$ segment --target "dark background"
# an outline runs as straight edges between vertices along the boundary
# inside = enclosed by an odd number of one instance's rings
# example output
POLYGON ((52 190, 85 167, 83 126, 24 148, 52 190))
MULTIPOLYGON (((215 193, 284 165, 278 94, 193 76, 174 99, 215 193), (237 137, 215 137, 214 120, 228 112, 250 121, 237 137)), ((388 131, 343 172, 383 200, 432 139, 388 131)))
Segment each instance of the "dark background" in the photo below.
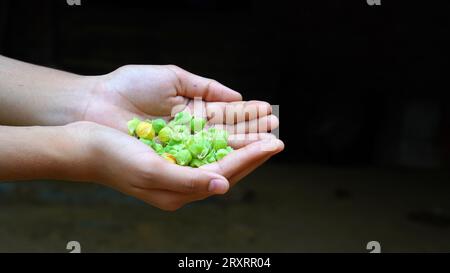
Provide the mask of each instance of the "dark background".
POLYGON ((10 57, 83 74, 95 74, 106 73, 124 64, 175 64, 195 73, 216 79, 243 93, 246 99, 261 99, 280 106, 281 129, 280 133, 288 148, 277 160, 283 160, 332 164, 367 164, 447 166, 449 157, 448 102, 444 97, 449 84, 445 76, 448 63, 449 5, 387 1, 380 6, 369 6, 365 0, 349 1, 304 1, 297 5, 292 2, 238 0, 226 1, 187 0, 177 1, 84 1, 81 6, 68 6, 65 1, 2 1, 0 52, 10 57))
MULTIPOLYGON (((449 181, 450 147, 450 116, 446 94, 449 89, 448 68, 449 64, 450 4, 421 1, 382 1, 382 6, 369 6, 365 0, 277 1, 238 0, 126 1, 104 1, 82 0, 82 6, 68 6, 64 0, 50 1, 0 0, 0 54, 17 59, 87 75, 107 73, 125 64, 175 64, 197 74, 216 79, 242 93, 245 99, 265 100, 280 107, 280 137, 286 144, 285 151, 271 160, 225 200, 217 199, 181 211, 181 216, 170 217, 157 211, 149 218, 167 220, 175 228, 169 235, 176 239, 178 220, 192 229, 202 230, 202 221, 189 220, 192 215, 229 215, 204 228, 206 233, 225 226, 245 237, 238 240, 232 234, 211 241, 187 241, 171 244, 163 233, 171 227, 138 223, 128 242, 111 246, 108 236, 90 250, 163 250, 260 251, 364 251, 364 243, 379 236, 390 251, 448 251, 450 247, 449 181), (140 229, 160 234, 154 248, 144 245, 146 233, 139 237, 140 229)), ((21 186, 3 191, 13 203, 52 204, 60 208, 69 204, 82 205, 106 201, 102 214, 124 197, 112 196, 99 190, 77 198, 66 192, 68 186, 45 192, 37 181, 35 186, 21 186)), ((53 237, 43 231, 39 234, 56 245, 38 247, 27 239, 27 228, 12 238, 21 238, 25 245, 17 248, 11 243, 5 250, 59 250, 59 241, 66 239, 66 227, 71 222, 68 217, 53 237)), ((124 230, 119 222, 130 215, 107 216, 103 222, 92 224, 89 216, 79 216, 78 223, 84 219, 91 230, 124 230)), ((72 231, 88 241, 97 235, 72 231)), ((44 209, 42 217, 52 219, 52 214, 44 209)), ((32 216, 18 220, 34 223, 32 216)), ((146 214, 148 207, 139 207, 146 214)), ((49 225, 42 223, 42 231, 49 225)), ((134 212, 138 219, 142 214, 134 212)))

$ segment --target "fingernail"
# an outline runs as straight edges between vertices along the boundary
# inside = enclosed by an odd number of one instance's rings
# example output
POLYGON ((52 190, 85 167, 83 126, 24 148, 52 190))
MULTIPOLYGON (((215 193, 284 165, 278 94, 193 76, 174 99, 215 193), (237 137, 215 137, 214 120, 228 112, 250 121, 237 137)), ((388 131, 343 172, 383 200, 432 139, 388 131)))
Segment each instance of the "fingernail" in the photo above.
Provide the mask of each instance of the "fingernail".
POLYGON ((211 192, 221 194, 227 192, 229 186, 227 181, 220 179, 212 179, 209 184, 208 191, 211 192))

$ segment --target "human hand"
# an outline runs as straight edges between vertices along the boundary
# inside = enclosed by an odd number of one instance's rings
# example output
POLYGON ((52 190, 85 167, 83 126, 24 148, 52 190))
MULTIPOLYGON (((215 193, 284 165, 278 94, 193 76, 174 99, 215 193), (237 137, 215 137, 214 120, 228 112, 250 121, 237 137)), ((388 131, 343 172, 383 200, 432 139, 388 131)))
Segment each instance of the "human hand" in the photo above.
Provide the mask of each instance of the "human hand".
MULTIPOLYGON (((215 111, 220 110, 224 112, 227 107, 234 106, 249 107, 259 107, 259 116, 252 116, 247 120, 247 124, 254 127, 258 118, 262 122, 266 122, 272 128, 277 126, 277 118, 271 115, 271 109, 269 103, 258 101, 242 102, 242 95, 213 80, 201 77, 188 72, 176 66, 170 65, 126 65, 108 74, 89 78, 96 82, 90 93, 81 119, 95 122, 127 132, 126 122, 134 117, 139 117, 143 119, 152 119, 159 117, 168 120, 172 118, 175 113, 181 111, 185 106, 193 110, 194 104, 193 98, 199 98, 206 103, 202 105, 206 110, 215 111)), ((209 122, 218 123, 210 119, 209 122)), ((245 121, 241 119, 236 122, 245 121)))
POLYGON ((97 83, 93 89, 83 117, 84 120, 92 121, 127 132, 127 121, 135 117, 152 119, 159 117, 169 121, 175 113, 187 107, 194 115, 203 117, 208 120, 207 126, 223 127, 231 133, 230 140, 235 147, 240 149, 219 162, 202 167, 220 174, 230 179, 233 184, 263 163, 273 155, 283 150, 283 144, 266 133, 278 127, 278 119, 273 115, 270 104, 260 101, 241 101, 243 96, 213 80, 204 78, 188 72, 176 66, 129 65, 120 68, 108 74, 96 78, 97 83), (265 140, 272 148, 262 147, 258 140, 265 140), (201 98, 199 102, 193 98, 201 98))
MULTIPOLYGON (((110 187, 121 192, 135 197, 163 210, 174 210, 191 201, 191 194, 207 193, 212 194, 222 194, 228 191, 229 184, 226 178, 211 171, 179 166, 165 160, 157 154, 149 147, 140 141, 112 128, 91 122, 77 122, 64 126, 66 135, 70 135, 74 149, 83 151, 84 156, 78 161, 83 162, 83 169, 75 170, 71 173, 83 174, 82 180, 93 182, 110 187)), ((76 158, 80 158, 80 152, 76 152, 76 158)), ((74 152, 67 152, 69 158, 74 152)))
MULTIPOLYGON (((73 173, 89 174, 89 176, 84 175, 83 179, 108 186, 126 194, 133 196, 161 209, 172 211, 177 209, 188 203, 206 198, 212 195, 226 193, 231 184, 268 158, 282 149, 279 141, 275 140, 274 144, 277 148, 271 151, 262 149, 264 141, 256 141, 240 149, 234 151, 220 161, 200 168, 183 167, 166 161, 145 144, 115 129, 90 122, 77 122, 65 126, 67 134, 71 136, 71 142, 77 154, 78 161, 83 162, 84 169, 88 168, 89 172, 82 170, 73 170, 73 173), (224 176, 230 176, 231 182, 224 176)), ((245 145, 248 140, 233 140, 229 143, 236 148, 245 145)))
POLYGON ((210 192, 205 192, 207 178, 227 179, 233 184, 273 155, 283 149, 283 143, 278 140, 267 140, 272 137, 266 133, 278 126, 278 119, 271 114, 271 108, 268 103, 257 101, 243 102, 240 94, 212 80, 194 75, 175 66, 125 66, 103 76, 83 76, 28 64, 0 56, 0 88, 5 91, 0 93, 0 124, 28 126, 39 125, 44 127, 30 127, 4 128, 0 137, 5 160, 0 161, 1 172, 0 180, 35 179, 42 178, 101 182, 159 206, 174 208, 181 204, 197 199, 202 199, 213 193, 224 193, 231 184, 225 183, 210 192), (206 117, 210 126, 223 126, 231 132, 229 144, 237 149, 218 162, 195 169, 169 165, 159 157, 155 157, 151 149, 125 134, 128 120, 136 116, 142 119, 160 117, 167 120, 183 107, 194 111, 194 115, 206 117), (160 197, 151 198, 147 193, 148 188, 152 188, 152 196, 157 189, 187 185, 194 195, 183 194, 181 198, 159 200, 166 195, 162 189, 160 197), (70 134, 61 133, 60 126, 69 123, 66 127, 70 134), (198 190, 193 181, 202 181, 202 190, 198 190), (147 181, 140 193, 136 191, 142 181, 147 181), (200 107, 195 107, 195 97, 200 97, 200 107), (247 115, 247 111, 257 113, 256 115, 247 115), (152 168, 153 162, 161 168, 152 168), (77 121, 91 121, 96 123, 85 122, 73 123, 77 121), (165 182, 163 186, 154 183, 165 182))
MULTIPOLYGON (((228 179, 218 173, 212 167, 193 169, 195 168, 179 166, 163 159, 145 144, 115 129, 89 122, 79 122, 65 126, 68 133, 71 137, 77 150, 84 150, 85 158, 79 161, 89 162, 89 169, 94 170, 87 179, 108 186, 126 194, 133 196, 161 209, 173 211, 190 202, 203 199, 214 194, 222 194, 228 191, 229 187, 228 179)), ((248 158, 255 147, 246 151, 240 150, 231 153, 229 157, 242 156, 248 158)), ((230 167, 225 167, 225 171, 228 171, 230 167)), ((240 145, 239 143, 229 143, 240 145)), ((266 157, 271 154, 267 153, 266 157)))

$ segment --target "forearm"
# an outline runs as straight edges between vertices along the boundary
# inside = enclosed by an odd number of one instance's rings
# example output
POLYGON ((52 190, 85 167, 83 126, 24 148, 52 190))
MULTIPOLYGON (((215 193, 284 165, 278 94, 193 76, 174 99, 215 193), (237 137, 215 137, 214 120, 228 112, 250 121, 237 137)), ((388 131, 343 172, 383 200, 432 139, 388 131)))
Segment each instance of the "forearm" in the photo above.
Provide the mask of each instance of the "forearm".
POLYGON ((39 179, 54 179, 84 181, 90 181, 93 177, 93 168, 89 165, 90 147, 83 139, 88 139, 88 136, 83 136, 77 135, 76 131, 72 129, 72 125, 67 126, 47 127, 34 126, 32 127, 18 127, 0 126, 0 181, 9 181, 39 179))
POLYGON ((89 102, 90 96, 90 92, 96 84, 95 77, 81 76, 65 72, 26 63, 0 56, 0 124, 11 125, 61 125, 80 120, 83 118, 83 112, 89 102))

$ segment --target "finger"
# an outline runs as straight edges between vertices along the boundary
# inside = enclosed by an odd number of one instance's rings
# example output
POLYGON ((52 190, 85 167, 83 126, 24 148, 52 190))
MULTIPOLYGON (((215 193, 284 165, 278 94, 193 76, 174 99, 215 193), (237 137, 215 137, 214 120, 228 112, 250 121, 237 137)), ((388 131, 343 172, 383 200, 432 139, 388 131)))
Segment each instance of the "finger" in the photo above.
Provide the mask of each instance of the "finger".
POLYGON ((215 124, 211 126, 220 129, 227 130, 231 134, 239 134, 258 133, 262 133, 269 132, 275 129, 279 126, 279 121, 277 117, 273 115, 269 115, 271 116, 267 116, 260 118, 247 121, 239 122, 235 124, 215 124))
POLYGON ((219 174, 205 170, 181 166, 172 163, 166 162, 162 158, 161 160, 163 161, 153 173, 154 177, 150 177, 153 188, 168 190, 185 193, 202 192, 208 192, 216 194, 223 194, 227 192, 229 188, 229 184, 226 178, 219 174))
POLYGON ((240 149, 234 151, 229 154, 222 159, 214 163, 202 166, 203 169, 215 172, 229 179, 233 179, 237 175, 243 172, 243 171, 252 167, 254 162, 258 161, 268 156, 272 156, 277 153, 281 152, 284 148, 283 142, 278 139, 268 139, 270 140, 265 140, 254 142, 240 149))
MULTIPOLYGON (((273 153, 268 153, 267 155, 262 157, 255 161, 254 161, 248 165, 239 172, 233 175, 230 180, 230 186, 234 186, 237 182, 246 176, 273 156, 273 153)), ((187 194, 181 193, 177 193, 177 200, 185 200, 182 202, 186 203, 205 199, 209 197, 214 194, 209 193, 199 192, 195 192, 187 194)), ((275 139, 275 136, 271 134, 258 134, 259 141, 260 140, 272 139, 271 140, 275 139)), ((238 141, 236 145, 244 145, 245 142, 238 141)), ((174 206, 177 207, 176 201, 174 206)), ((209 166, 205 168, 210 168, 209 166)))
POLYGON ((180 87, 178 91, 178 95, 191 98, 200 97, 204 100, 209 101, 221 101, 225 102, 238 101, 242 100, 242 95, 239 93, 229 88, 214 80, 206 78, 196 75, 178 67, 174 66, 168 66, 177 76, 180 82, 180 87))
POLYGON ((206 117, 209 123, 218 124, 234 124, 240 122, 251 120, 263 117, 272 114, 272 108, 270 104, 266 102, 260 101, 246 101, 244 102, 233 102, 229 103, 217 102, 209 102, 205 104, 206 110, 206 117))
POLYGON ((268 133, 252 133, 250 134, 238 134, 230 135, 228 138, 228 145, 235 149, 239 149, 257 141, 269 139, 275 139, 276 137, 275 135, 268 133))

